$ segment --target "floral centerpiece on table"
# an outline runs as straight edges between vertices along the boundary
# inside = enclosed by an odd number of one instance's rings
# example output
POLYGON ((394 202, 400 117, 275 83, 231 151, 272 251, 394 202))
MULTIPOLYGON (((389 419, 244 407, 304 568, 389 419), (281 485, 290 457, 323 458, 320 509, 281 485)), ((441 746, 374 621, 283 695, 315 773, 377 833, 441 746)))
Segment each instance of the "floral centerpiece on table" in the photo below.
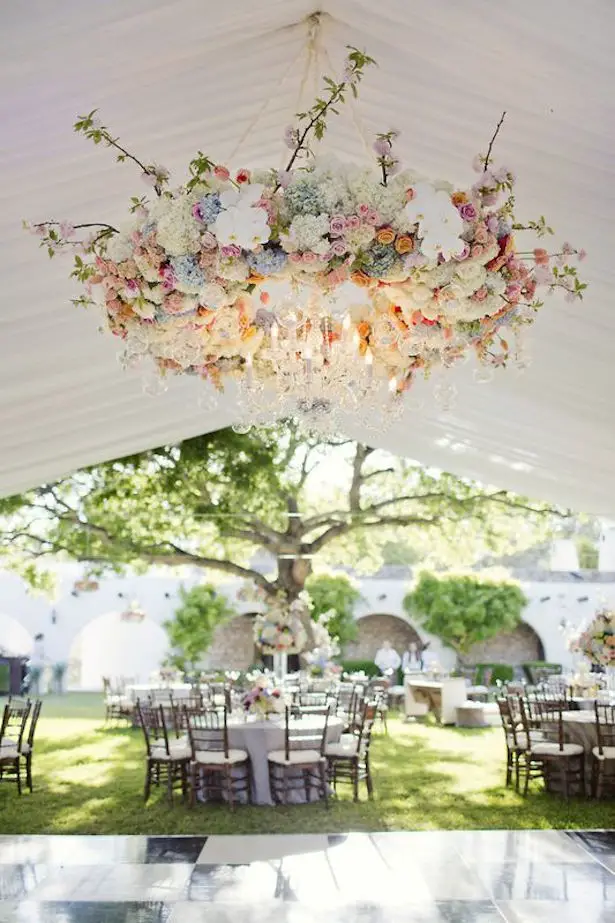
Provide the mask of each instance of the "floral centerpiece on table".
POLYGON ((246 589, 242 592, 244 600, 248 595, 265 603, 265 611, 255 616, 253 628, 255 645, 266 655, 281 654, 299 654, 304 650, 307 640, 307 635, 301 620, 309 615, 311 604, 307 593, 301 593, 298 598, 289 603, 285 593, 278 593, 275 597, 267 596, 259 589, 246 589))
MULTIPOLYGON (((104 326, 123 343, 126 366, 149 356, 160 375, 183 374, 198 376, 221 390, 229 379, 238 378, 248 404, 273 384, 292 412, 328 410, 337 403, 355 408, 381 381, 394 399, 434 367, 454 365, 471 350, 489 368, 522 363, 519 336, 543 304, 538 292, 563 291, 570 302, 582 297, 585 287, 574 264, 586 254, 566 242, 551 252, 535 241, 522 250, 515 240, 516 231, 529 231, 538 239, 554 233, 543 217, 522 223, 515 215, 514 173, 508 166, 496 166, 491 154, 504 114, 485 152, 474 159, 475 179, 468 187, 430 178, 402 165, 395 149, 396 131, 377 134, 374 143, 375 168, 314 157, 311 144, 325 134, 328 118, 357 88, 373 58, 350 47, 342 79, 325 76, 323 94, 285 130, 290 154, 286 169, 234 170, 199 152, 188 166, 189 180, 172 187, 168 169, 132 155, 100 120, 95 109, 77 119, 74 130, 136 165, 154 197, 133 196, 128 220, 117 227, 107 222, 40 221, 28 226, 51 257, 61 253, 73 256, 72 276, 85 287, 74 303, 101 306, 104 326)), ((265 395, 260 404, 276 415, 265 395)))
POLYGON ((598 610, 590 624, 575 638, 570 641, 570 650, 575 653, 581 653, 593 664, 608 668, 615 668, 615 610, 605 607, 598 610))
POLYGON ((274 684, 272 676, 263 674, 255 679, 254 684, 245 694, 242 700, 243 707, 245 712, 265 719, 272 714, 283 714, 286 706, 286 701, 282 690, 274 684))

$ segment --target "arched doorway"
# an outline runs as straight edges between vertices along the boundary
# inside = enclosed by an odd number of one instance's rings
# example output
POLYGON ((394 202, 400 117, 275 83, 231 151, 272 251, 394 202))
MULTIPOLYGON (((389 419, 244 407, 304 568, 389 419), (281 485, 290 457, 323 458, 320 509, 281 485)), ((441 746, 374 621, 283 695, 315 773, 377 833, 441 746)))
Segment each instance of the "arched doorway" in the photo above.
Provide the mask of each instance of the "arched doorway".
POLYGON ((111 678, 128 677, 137 682, 145 682, 151 673, 158 670, 168 651, 167 635, 163 628, 150 618, 146 617, 140 622, 123 620, 119 612, 109 612, 96 617, 81 629, 73 641, 70 649, 68 683, 69 687, 89 690, 102 689, 102 676, 111 678))
POLYGON ((404 652, 411 643, 415 644, 418 650, 423 649, 423 643, 417 631, 404 619, 391 614, 370 614, 357 620, 357 636, 355 640, 345 645, 344 658, 350 660, 373 660, 383 641, 388 640, 400 655, 404 652))
POLYGON ((31 653, 34 641, 32 636, 21 624, 18 620, 11 616, 0 613, 0 654, 13 657, 27 656, 31 653))
POLYGON ((545 659, 544 646, 537 632, 527 623, 522 622, 509 632, 502 632, 489 640, 475 644, 464 658, 464 663, 471 665, 482 663, 499 663, 517 666, 524 662, 540 661, 545 659))

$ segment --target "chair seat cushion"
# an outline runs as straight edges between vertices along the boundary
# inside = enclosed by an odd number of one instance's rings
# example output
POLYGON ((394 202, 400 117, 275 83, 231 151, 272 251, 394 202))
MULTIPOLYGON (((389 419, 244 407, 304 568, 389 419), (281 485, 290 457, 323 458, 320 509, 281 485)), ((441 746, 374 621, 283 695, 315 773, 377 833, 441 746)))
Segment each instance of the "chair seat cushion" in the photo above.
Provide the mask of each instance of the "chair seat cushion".
POLYGON ((325 754, 328 757, 334 757, 351 758, 357 755, 358 749, 358 738, 355 738, 350 735, 343 735, 343 737, 350 737, 345 742, 342 737, 339 742, 326 745, 325 754))
POLYGON ((615 747, 603 746, 601 755, 598 747, 594 747, 592 750, 593 755, 597 758, 601 760, 606 760, 615 759, 615 747))
POLYGON ((188 742, 180 740, 169 742, 169 753, 167 754, 164 744, 157 743, 151 747, 151 757, 156 760, 160 760, 164 761, 171 760, 182 760, 191 758, 191 748, 188 742))
POLYGON ((324 759, 317 750, 304 749, 306 750, 294 750, 289 752, 289 759, 287 762, 285 751, 273 751, 268 754, 268 760, 276 764, 283 765, 300 765, 315 764, 320 762, 324 759))
POLYGON ((19 752, 15 743, 16 742, 8 742, 5 738, 0 746, 0 762, 4 759, 13 759, 18 756, 19 756, 19 752))
POLYGON ((561 751, 558 743, 545 741, 533 743, 531 747, 531 754, 538 756, 549 756, 562 757, 580 755, 584 753, 584 748, 578 744, 567 743, 563 745, 563 749, 561 751))
POLYGON ((228 754, 228 758, 225 757, 224 751, 204 750, 196 751, 194 758, 197 763, 204 765, 214 765, 237 764, 244 762, 248 760, 248 754, 245 750, 239 749, 229 749, 228 754))
MULTIPOLYGON (((522 731, 517 731, 516 738, 516 746, 525 749, 529 749, 527 739, 526 733, 522 731)), ((544 734, 540 731, 530 730, 529 739, 532 745, 543 742, 545 741, 544 734)), ((507 746, 511 749, 515 747, 515 741, 512 734, 506 734, 506 740, 507 746)))

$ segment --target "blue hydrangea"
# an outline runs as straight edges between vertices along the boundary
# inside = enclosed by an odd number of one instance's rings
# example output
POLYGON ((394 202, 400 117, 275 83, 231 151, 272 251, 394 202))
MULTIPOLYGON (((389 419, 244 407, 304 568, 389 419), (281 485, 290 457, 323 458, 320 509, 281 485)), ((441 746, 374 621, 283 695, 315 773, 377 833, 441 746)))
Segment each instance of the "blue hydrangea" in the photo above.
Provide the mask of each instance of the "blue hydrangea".
POLYGON ((288 259, 287 254, 280 247, 274 246, 264 248, 259 251, 248 253, 247 260, 249 267, 261 275, 268 276, 280 272, 286 264, 288 259))
POLYGON ((222 210, 222 206, 220 201, 220 197, 218 193, 210 193, 201 198, 197 204, 196 209, 201 220, 208 225, 214 222, 217 217, 222 210))
POLYGON ((364 262, 362 266, 363 271, 370 277, 379 278, 385 276, 393 267, 401 265, 398 255, 393 247, 376 243, 366 252, 364 262))
POLYGON ((182 288, 196 293, 202 288, 206 281, 205 275, 198 262, 195 256, 190 254, 186 254, 171 259, 171 264, 175 277, 182 288))
POLYGON ((292 214, 301 214, 318 215, 325 210, 321 192, 315 184, 305 179, 299 179, 287 187, 284 192, 284 200, 292 214))
POLYGON ((152 220, 148 220, 141 229, 141 233, 143 238, 145 239, 156 230, 156 222, 152 220))

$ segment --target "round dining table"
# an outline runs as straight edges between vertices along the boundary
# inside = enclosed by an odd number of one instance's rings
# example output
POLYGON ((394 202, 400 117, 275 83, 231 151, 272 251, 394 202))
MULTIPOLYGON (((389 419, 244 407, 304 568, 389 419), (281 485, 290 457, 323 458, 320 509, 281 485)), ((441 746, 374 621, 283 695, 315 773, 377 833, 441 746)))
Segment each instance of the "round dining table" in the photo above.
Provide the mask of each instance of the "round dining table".
MULTIPOLYGON (((283 717, 277 717, 267 720, 253 720, 251 716, 229 717, 228 726, 229 746, 234 749, 243 749, 249 753, 252 777, 252 800, 254 804, 267 805, 273 804, 269 780, 268 753, 277 750, 284 750, 285 742, 285 725, 283 717)), ((311 714, 291 719, 290 730, 293 738, 300 736, 305 738, 305 749, 313 749, 319 747, 326 716, 311 714)), ((344 725, 343 720, 336 716, 328 718, 326 737, 327 743, 339 741, 344 725)), ((306 801, 303 791, 291 791, 292 802, 299 803, 306 801)), ((310 793, 310 800, 317 800, 318 794, 315 788, 310 793)))

